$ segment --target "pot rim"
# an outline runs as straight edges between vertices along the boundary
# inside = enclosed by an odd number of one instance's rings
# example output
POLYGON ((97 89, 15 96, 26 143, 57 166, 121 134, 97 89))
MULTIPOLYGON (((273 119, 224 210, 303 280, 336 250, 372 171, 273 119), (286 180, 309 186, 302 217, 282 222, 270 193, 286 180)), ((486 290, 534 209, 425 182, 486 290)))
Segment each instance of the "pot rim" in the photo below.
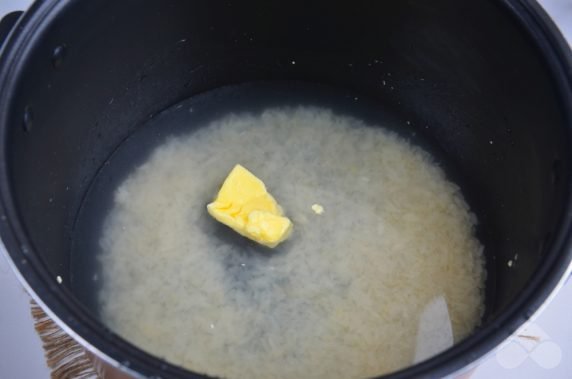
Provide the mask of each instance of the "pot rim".
MULTIPOLYGON (((51 276, 30 241, 18 215, 9 182, 9 170, 6 159, 0 159, 0 248, 6 256, 10 266, 29 294, 61 328, 99 358, 134 377, 150 377, 205 378, 209 376, 196 374, 164 361, 141 350, 117 335, 100 322, 51 276)), ((572 271, 572 177, 566 184, 568 189, 563 215, 550 252, 526 287, 498 317, 473 334, 451 348, 425 361, 385 375, 379 378, 441 377, 460 370, 470 369, 530 320, 538 315, 554 297, 572 271)), ((508 13, 507 17, 513 17, 519 22, 523 33, 527 33, 542 53, 560 94, 561 106, 566 114, 568 140, 572 141, 572 51, 558 29, 539 4, 532 0, 496 0, 508 13)), ((9 109, 22 65, 18 64, 27 56, 33 41, 52 20, 74 0, 40 0, 35 2, 17 23, 0 51, 0 110, 9 109)), ((0 157, 5 157, 8 125, 7 111, 0 111, 0 157)))

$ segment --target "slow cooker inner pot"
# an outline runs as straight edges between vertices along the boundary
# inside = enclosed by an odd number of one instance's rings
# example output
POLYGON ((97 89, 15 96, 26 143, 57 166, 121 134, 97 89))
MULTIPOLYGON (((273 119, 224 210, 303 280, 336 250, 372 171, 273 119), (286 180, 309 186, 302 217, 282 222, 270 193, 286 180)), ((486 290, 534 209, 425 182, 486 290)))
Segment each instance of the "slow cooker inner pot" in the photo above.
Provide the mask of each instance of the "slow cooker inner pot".
POLYGON ((71 256, 70 245, 78 210, 94 176, 117 146, 149 118, 182 99, 225 85, 264 80, 291 80, 320 83, 363 94, 399 114, 442 152, 452 179, 461 185, 466 198, 480 220, 478 234, 485 247, 487 270, 485 322, 492 320, 522 290, 549 249, 551 234, 559 218, 565 183, 562 177, 569 169, 563 114, 548 69, 535 45, 526 36, 520 25, 495 1, 463 2, 444 0, 429 3, 414 1, 359 3, 328 3, 256 2, 107 1, 70 3, 54 18, 44 22, 31 42, 9 115, 12 127, 9 132, 11 183, 19 212, 34 248, 54 275, 69 276, 71 256), (510 268, 508 262, 518 254, 518 260, 510 268))

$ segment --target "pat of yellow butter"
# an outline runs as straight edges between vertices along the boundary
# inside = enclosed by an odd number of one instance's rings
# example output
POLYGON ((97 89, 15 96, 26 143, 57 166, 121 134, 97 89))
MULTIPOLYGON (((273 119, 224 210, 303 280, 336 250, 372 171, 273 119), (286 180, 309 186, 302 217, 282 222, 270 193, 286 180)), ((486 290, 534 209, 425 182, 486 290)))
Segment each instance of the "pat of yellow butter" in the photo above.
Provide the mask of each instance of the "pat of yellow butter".
POLYGON ((290 236, 292 228, 292 223, 288 218, 283 216, 283 211, 274 198, 267 191, 265 184, 253 174, 238 163, 229 174, 214 201, 206 206, 210 215, 218 221, 230 227, 240 234, 259 243, 269 247, 275 247, 290 236))

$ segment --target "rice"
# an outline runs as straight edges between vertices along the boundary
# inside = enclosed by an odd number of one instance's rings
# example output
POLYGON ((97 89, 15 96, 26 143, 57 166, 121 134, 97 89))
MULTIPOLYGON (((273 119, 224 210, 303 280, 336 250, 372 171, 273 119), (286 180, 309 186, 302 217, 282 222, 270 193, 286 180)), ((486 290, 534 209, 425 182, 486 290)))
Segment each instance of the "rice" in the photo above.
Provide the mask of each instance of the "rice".
POLYGON ((259 115, 241 114, 224 117, 185 136, 172 137, 155 149, 145 163, 134 170, 115 192, 114 205, 106 219, 100 242, 103 284, 99 297, 104 321, 118 333, 149 352, 193 371, 231 378, 357 378, 383 374, 412 364, 419 318, 423 308, 437 296, 445 296, 456 342, 466 336, 478 325, 483 310, 484 260, 480 243, 474 236, 475 219, 457 186, 447 180, 444 173, 426 152, 383 128, 368 126, 358 119, 337 115, 327 109, 303 107, 268 109, 259 115), (208 216, 204 205, 211 201, 228 172, 238 162, 262 179, 294 224, 293 236, 274 251, 248 242, 208 216), (316 203, 324 208, 319 216, 312 208, 316 203))

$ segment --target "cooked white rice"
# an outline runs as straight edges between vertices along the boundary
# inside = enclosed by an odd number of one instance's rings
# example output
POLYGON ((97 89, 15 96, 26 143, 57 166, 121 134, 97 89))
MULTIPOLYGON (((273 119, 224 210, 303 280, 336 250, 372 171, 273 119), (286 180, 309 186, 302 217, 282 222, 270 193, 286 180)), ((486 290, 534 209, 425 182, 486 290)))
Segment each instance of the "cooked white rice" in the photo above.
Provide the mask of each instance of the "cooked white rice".
POLYGON ((474 235, 475 220, 456 185, 446 180, 444 173, 424 151, 392 133, 324 109, 303 107, 292 109, 270 109, 259 115, 242 114, 225 117, 188 135, 169 139, 124 181, 116 191, 114 206, 107 218, 101 239, 103 286, 99 297, 104 319, 118 333, 149 352, 194 371, 232 378, 357 378, 382 374, 412 364, 420 312, 433 298, 443 295, 447 302, 456 341, 468 335, 478 323, 483 310, 484 273, 482 247, 474 235), (264 181, 295 226, 292 236, 275 251, 242 243, 242 237, 227 237, 235 233, 208 217, 206 207, 233 166, 239 162, 264 181), (318 215, 311 207, 318 203, 324 211, 318 215))

